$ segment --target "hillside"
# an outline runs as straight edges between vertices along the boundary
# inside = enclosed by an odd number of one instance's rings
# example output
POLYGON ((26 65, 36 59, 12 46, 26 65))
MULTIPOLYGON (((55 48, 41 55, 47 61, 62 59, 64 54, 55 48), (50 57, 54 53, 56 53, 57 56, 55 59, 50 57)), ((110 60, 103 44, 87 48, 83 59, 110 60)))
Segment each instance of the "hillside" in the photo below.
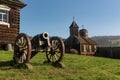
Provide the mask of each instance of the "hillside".
POLYGON ((0 80, 120 80, 120 60, 115 59, 110 59, 97 57, 85 56, 78 55, 66 54, 65 55, 63 62, 65 64, 65 68, 58 68, 54 67, 50 64, 43 64, 43 61, 46 60, 45 53, 40 53, 35 56, 31 61, 30 63, 33 65, 33 69, 20 69, 14 66, 9 66, 11 65, 6 64, 6 62, 12 59, 13 54, 12 52, 0 51, 0 80))
POLYGON ((116 47, 120 46, 120 36, 95 36, 90 39, 92 39, 97 42, 100 46, 104 46, 109 47, 107 46, 112 47, 116 47))

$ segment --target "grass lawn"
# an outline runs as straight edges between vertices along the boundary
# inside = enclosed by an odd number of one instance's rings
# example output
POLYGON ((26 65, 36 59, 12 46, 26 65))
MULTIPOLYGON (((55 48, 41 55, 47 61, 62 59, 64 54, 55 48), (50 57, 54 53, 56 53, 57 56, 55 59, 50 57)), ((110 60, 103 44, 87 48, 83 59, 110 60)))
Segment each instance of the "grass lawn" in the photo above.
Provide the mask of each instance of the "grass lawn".
POLYGON ((19 69, 12 66, 8 65, 10 64, 2 65, 3 62, 8 62, 6 61, 12 60, 13 54, 13 52, 4 51, 0 51, 0 80, 120 80, 120 59, 112 59, 96 57, 87 56, 75 55, 69 54, 65 54, 63 62, 65 66, 65 68, 58 68, 54 67, 50 64, 43 64, 43 63, 46 59, 45 53, 39 53, 34 57, 32 58, 30 62, 33 66, 33 69, 19 69))

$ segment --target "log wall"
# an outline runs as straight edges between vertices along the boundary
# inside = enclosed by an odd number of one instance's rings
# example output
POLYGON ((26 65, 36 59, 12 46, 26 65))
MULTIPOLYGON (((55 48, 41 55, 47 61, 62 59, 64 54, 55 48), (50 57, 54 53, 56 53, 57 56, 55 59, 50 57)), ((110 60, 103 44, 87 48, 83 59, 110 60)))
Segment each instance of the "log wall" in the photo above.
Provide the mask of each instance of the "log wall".
POLYGON ((0 24, 0 49, 5 49, 3 48, 2 47, 8 44, 14 44, 16 36, 18 35, 20 26, 19 27, 20 23, 20 8, 10 5, 8 5, 11 9, 9 13, 9 21, 10 27, 7 26, 9 25, 0 24))

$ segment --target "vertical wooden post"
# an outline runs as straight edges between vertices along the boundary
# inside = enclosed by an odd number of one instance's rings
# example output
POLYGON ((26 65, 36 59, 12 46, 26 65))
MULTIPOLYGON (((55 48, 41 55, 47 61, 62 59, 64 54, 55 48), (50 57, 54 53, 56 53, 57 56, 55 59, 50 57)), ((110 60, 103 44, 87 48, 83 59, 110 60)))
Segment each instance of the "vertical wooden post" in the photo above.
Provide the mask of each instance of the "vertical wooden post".
POLYGON ((6 49, 9 51, 13 51, 12 44, 8 43, 10 44, 7 44, 6 49))

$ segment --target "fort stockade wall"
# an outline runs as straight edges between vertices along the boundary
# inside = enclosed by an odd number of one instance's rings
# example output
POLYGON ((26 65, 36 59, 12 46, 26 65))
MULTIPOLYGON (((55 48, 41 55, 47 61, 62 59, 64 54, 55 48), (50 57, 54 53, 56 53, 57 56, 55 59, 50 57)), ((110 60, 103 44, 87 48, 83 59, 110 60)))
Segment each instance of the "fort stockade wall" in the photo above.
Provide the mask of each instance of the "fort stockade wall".
POLYGON ((95 56, 104 57, 118 59, 120 59, 120 47, 98 47, 96 52, 95 55, 95 56))

